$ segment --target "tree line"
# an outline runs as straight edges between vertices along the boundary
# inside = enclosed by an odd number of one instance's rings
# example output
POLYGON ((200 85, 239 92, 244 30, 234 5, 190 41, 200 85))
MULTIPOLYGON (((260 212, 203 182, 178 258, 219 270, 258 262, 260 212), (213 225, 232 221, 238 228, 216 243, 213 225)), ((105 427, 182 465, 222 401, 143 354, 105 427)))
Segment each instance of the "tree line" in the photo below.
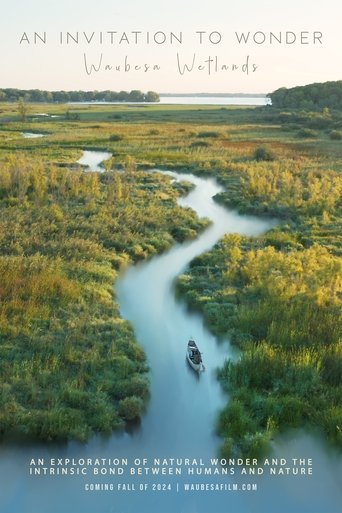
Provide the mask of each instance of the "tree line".
POLYGON ((297 108, 309 110, 319 110, 325 108, 340 110, 342 110, 342 81, 330 81, 323 83, 315 83, 303 86, 299 86, 288 89, 284 87, 280 88, 273 92, 266 95, 272 100, 272 106, 278 108, 297 108))
POLYGON ((78 102, 98 102, 102 101, 111 102, 160 102, 159 94, 151 90, 146 93, 139 90, 125 91, 116 92, 108 90, 102 91, 48 91, 37 89, 26 90, 10 88, 0 89, 0 102, 17 102, 21 99, 26 102, 35 103, 55 103, 78 102))

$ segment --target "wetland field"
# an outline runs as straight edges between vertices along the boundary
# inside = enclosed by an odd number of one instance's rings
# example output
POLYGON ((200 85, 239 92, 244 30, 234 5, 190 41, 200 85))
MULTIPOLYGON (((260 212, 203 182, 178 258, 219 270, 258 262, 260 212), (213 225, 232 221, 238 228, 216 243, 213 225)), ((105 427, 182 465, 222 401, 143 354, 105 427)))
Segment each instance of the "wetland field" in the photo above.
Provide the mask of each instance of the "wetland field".
POLYGON ((1 436, 32 440, 87 440, 93 433, 109 433, 144 418, 149 406, 154 369, 150 367, 152 359, 140 341, 133 321, 127 322, 117 296, 115 282, 127 266, 151 259, 178 245, 191 243, 210 226, 210 216, 181 202, 196 184, 187 175, 216 181, 215 203, 235 213, 237 226, 229 225, 212 248, 203 246, 204 253, 194 255, 187 268, 180 266, 175 286, 179 303, 203 315, 207 329, 219 339, 228 340, 238 356, 224 355, 214 378, 220 382, 224 399, 209 427, 219 435, 217 444, 225 458, 234 455, 254 456, 267 453, 274 436, 291 428, 315 429, 338 450, 342 449, 341 236, 342 154, 342 114, 338 111, 282 111, 269 106, 258 107, 177 105, 92 105, 27 104, 24 117, 15 103, 0 103, 0 266, 1 436), (95 171, 81 165, 84 152, 102 152, 105 159, 95 171), (257 217, 264 226, 263 230, 239 230, 238 216, 257 217), (183 174, 180 181, 165 173, 156 173, 156 168, 183 174))

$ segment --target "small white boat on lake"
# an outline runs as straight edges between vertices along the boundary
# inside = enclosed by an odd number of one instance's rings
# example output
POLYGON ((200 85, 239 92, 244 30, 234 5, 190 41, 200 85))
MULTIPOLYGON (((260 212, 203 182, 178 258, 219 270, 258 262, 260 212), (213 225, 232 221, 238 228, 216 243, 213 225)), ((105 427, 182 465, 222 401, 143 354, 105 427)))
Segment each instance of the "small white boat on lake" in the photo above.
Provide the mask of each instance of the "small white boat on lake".
POLYGON ((189 364, 195 371, 199 372, 205 368, 203 366, 201 353, 199 350, 195 341, 191 339, 190 339, 187 346, 186 356, 189 364))

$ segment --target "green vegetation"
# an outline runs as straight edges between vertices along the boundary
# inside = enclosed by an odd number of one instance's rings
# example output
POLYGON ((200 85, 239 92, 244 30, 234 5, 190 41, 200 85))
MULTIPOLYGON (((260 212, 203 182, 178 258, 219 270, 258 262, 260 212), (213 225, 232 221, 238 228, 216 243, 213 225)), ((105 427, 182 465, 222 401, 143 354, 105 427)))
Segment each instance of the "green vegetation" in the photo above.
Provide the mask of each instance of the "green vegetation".
MULTIPOLYGON (((308 248, 285 246, 283 250, 276 249, 272 244, 272 233, 257 240, 243 238, 237 235, 228 235, 210 252, 194 260, 189 272, 179 279, 178 287, 190 304, 201 307, 209 324, 219 334, 230 334, 232 340, 242 351, 242 356, 237 362, 227 361, 219 375, 222 385, 230 393, 230 401, 220 417, 219 426, 220 434, 225 437, 224 454, 242 453, 257 456, 259 448, 265 449, 267 442, 277 429, 302 426, 307 423, 322 427, 329 438, 342 448, 342 440, 340 428, 342 421, 341 399, 342 395, 342 344, 341 339, 342 321, 341 310, 342 272, 341 259, 330 254, 327 249, 315 244, 308 248)), ((281 232, 274 230, 275 236, 281 232)))
MULTIPOLYGON (((276 216, 281 224, 263 236, 252 239, 228 234, 211 252, 194 259, 188 272, 178 279, 178 289, 190 305, 200 308, 212 330, 221 335, 229 335, 233 343, 243 351, 238 362, 228 361, 219 372, 219 378, 231 401, 221 413, 218 424, 219 433, 224 437, 223 456, 240 455, 259 456, 268 450, 270 440, 278 430, 306 425, 320 427, 331 441, 342 448, 342 342, 341 338, 342 328, 342 261, 341 257, 342 181, 339 158, 332 161, 329 142, 326 135, 316 133, 320 140, 314 151, 309 145, 301 147, 288 144, 287 153, 272 142, 254 149, 253 158, 233 162, 216 173, 227 189, 217 199, 244 212, 276 216)), ((297 130, 308 130, 297 125, 297 130)))
POLYGON ((21 121, 25 122, 27 119, 28 112, 28 108, 25 102, 21 97, 18 102, 18 111, 21 118, 21 121))
POLYGON ((254 153, 254 157, 256 161, 271 161, 275 159, 275 156, 271 150, 267 148, 263 147, 259 147, 255 149, 254 153))
POLYGON ((332 82, 318 83, 314 83, 309 85, 294 87, 289 89, 285 88, 281 88, 268 95, 272 102, 272 106, 282 109, 287 108, 313 110, 327 108, 342 110, 342 81, 330 81, 332 82))
POLYGON ((338 110, 284 111, 273 107, 247 108, 199 106, 123 105, 102 106, 30 105, 29 121, 22 121, 16 104, 0 104, 0 137, 1 275, 8 277, 2 281, 0 325, 1 339, 1 424, 4 433, 15 431, 44 438, 65 437, 86 438, 91 431, 108 430, 139 417, 147 396, 146 361, 127 322, 120 320, 111 285, 121 266, 164 250, 177 240, 193 237, 202 226, 191 212, 175 207, 176 196, 188 189, 185 184, 172 187, 166 177, 140 171, 157 166, 216 176, 225 189, 216 199, 243 212, 277 217, 279 225, 265 235, 251 239, 233 235, 226 236, 212 251, 194 260, 188 273, 179 279, 179 289, 190 304, 201 308, 212 330, 229 336, 242 352, 239 361, 228 361, 218 375, 231 400, 218 419, 218 430, 224 438, 223 454, 262 454, 277 431, 306 424, 321 428, 329 439, 341 447, 342 412, 341 279, 341 236, 342 148, 339 135, 342 129, 342 116, 338 110), (83 148, 110 151, 113 156, 105 164, 107 174, 86 173, 74 168, 83 148), (44 133, 38 139, 23 139, 22 132, 44 133))
POLYGON ((332 130, 329 135, 330 135, 330 139, 335 140, 342 140, 342 133, 341 131, 333 130, 332 130))
POLYGON ((0 418, 1 434, 13 434, 44 439, 87 438, 93 431, 109 431, 139 417, 148 396, 147 367, 144 354, 135 341, 130 325, 121 319, 113 295, 113 282, 121 266, 150 256, 167 248, 177 240, 195 236, 205 223, 197 221, 193 212, 176 207, 175 200, 182 189, 172 187, 166 177, 132 170, 132 165, 122 174, 111 172, 100 174, 41 165, 35 160, 19 154, 2 158, 0 166, 0 272, 1 276, 0 299, 0 375, 0 418))
POLYGON ((148 91, 146 94, 138 90, 133 90, 129 92, 124 91, 116 92, 107 90, 103 91, 46 91, 37 89, 31 90, 24 90, 9 88, 5 89, 0 89, 0 102, 16 102, 23 98, 26 102, 35 103, 39 102, 43 103, 58 102, 56 103, 76 102, 97 102, 101 101, 112 102, 160 102, 159 95, 153 91, 148 91))
POLYGON ((319 135, 318 134, 315 130, 308 128, 302 128, 297 132, 297 136, 301 138, 315 138, 319 135))

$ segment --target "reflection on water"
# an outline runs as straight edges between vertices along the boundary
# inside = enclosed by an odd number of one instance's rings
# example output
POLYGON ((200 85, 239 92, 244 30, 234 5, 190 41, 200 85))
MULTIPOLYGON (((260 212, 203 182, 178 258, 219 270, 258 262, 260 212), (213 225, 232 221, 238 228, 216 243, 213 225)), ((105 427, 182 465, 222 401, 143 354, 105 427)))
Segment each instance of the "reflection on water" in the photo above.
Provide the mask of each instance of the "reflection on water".
POLYGON ((258 96, 256 97, 248 96, 188 96, 160 96, 160 104, 181 105, 215 105, 258 106, 264 106, 270 104, 270 99, 264 96, 258 96))
POLYGON ((40 138, 45 136, 46 134, 37 133, 27 132, 23 132, 22 135, 25 138, 40 138))
POLYGON ((197 313, 188 311, 185 304, 176 300, 173 288, 174 279, 194 257, 210 248, 226 232, 256 235, 270 228, 272 222, 226 210, 211 199, 221 189, 214 180, 172 173, 167 173, 176 178, 193 182, 197 186, 187 197, 180 200, 181 206, 194 208, 200 216, 206 216, 212 220, 212 225, 194 241, 177 245, 168 252, 149 261, 127 269, 117 283, 117 293, 122 316, 132 322, 137 338, 146 351, 151 371, 151 399, 141 423, 129 432, 116 433, 108 437, 95 436, 85 445, 70 443, 63 446, 30 445, 24 448, 3 445, 0 450, 0 476, 3 489, 0 499, 0 512, 5 513, 158 513, 228 513, 341 513, 341 459, 328 451, 320 439, 300 433, 281 438, 274 444, 274 456, 286 458, 313 458, 314 475, 298 477, 258 476, 187 476, 186 471, 180 476, 126 476, 125 481, 138 487, 141 482, 148 485, 148 490, 143 492, 85 492, 85 483, 121 483, 125 480, 114 476, 61 478, 45 477, 36 478, 28 477, 27 469, 30 458, 129 458, 131 462, 135 458, 201 458, 205 461, 216 454, 220 442, 215 433, 215 424, 218 411, 226 401, 216 378, 216 370, 231 351, 227 341, 219 343, 203 324, 201 316, 197 313), (258 483, 258 492, 228 491, 184 492, 184 483, 222 483, 229 484, 258 483), (184 353, 189 336, 194 337, 201 349, 206 370, 198 377, 187 364, 184 353), (168 483, 173 487, 171 491, 151 491, 152 483, 168 483))
MULTIPOLYGON (((210 96, 165 96, 161 95, 159 104, 164 105, 212 105, 223 106, 227 105, 246 106, 263 106, 268 105, 271 103, 270 99, 265 96, 214 96, 216 95, 210 96)), ((158 105, 158 103, 142 102, 120 102, 92 101, 84 102, 69 102, 69 104, 80 105, 112 105, 133 106, 137 105, 147 107, 150 105, 158 105)))

